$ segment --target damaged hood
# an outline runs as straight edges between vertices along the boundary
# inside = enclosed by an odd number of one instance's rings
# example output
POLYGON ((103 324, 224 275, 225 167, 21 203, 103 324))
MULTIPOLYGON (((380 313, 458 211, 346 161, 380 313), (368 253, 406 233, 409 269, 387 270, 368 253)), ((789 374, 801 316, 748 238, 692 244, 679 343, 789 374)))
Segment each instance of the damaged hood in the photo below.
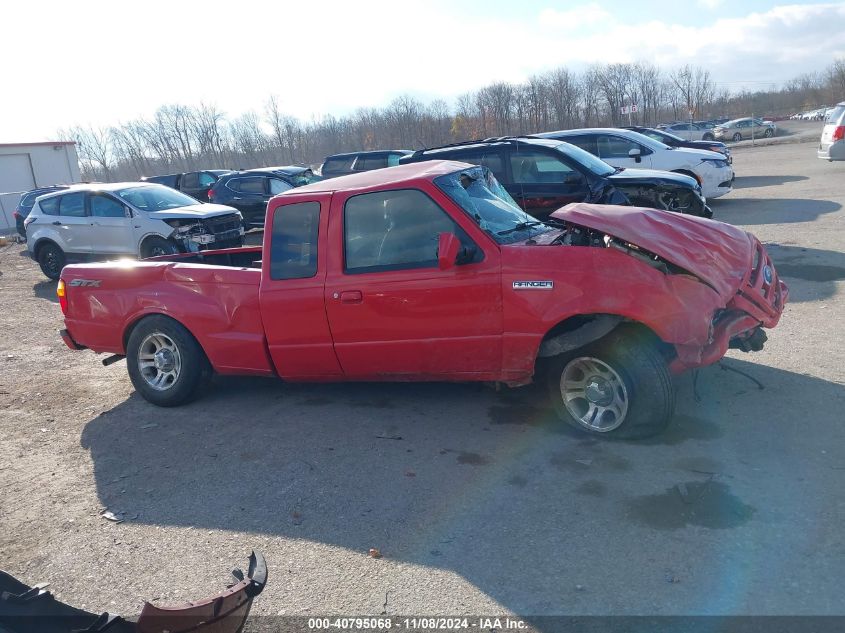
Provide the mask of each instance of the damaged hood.
POLYGON ((750 234, 729 224, 692 216, 645 208, 575 203, 566 206, 552 214, 553 218, 602 232, 646 250, 695 275, 719 293, 726 301, 734 295, 751 267, 754 249, 754 240, 750 234))
POLYGON ((197 220, 231 214, 239 212, 234 208, 224 205, 208 203, 197 203, 197 204, 165 210, 148 212, 148 217, 161 220, 174 219, 197 219, 197 220))

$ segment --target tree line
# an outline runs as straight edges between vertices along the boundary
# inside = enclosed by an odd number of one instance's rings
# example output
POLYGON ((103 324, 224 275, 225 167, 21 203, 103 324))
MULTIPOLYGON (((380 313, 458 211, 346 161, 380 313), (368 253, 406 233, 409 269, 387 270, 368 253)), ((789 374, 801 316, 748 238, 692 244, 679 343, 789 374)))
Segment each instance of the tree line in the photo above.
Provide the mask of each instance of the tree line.
POLYGON ((377 149, 415 149, 465 140, 591 126, 650 125, 668 121, 695 119, 749 116, 783 116, 845 99, 845 59, 838 59, 822 72, 800 75, 776 89, 732 92, 715 81, 708 70, 689 65, 667 72, 647 62, 596 65, 578 73, 564 67, 532 76, 522 83, 497 82, 459 96, 451 106, 441 99, 426 103, 410 96, 400 96, 383 108, 361 108, 345 116, 328 115, 306 122, 282 112, 278 97, 272 95, 260 110, 231 117, 212 104, 161 106, 150 119, 141 118, 110 127, 77 126, 58 132, 63 140, 76 140, 83 179, 105 181, 135 180, 142 176, 214 168, 240 169, 283 164, 318 165, 325 156, 338 152, 377 149), (637 113, 622 114, 622 107, 637 104, 637 113))

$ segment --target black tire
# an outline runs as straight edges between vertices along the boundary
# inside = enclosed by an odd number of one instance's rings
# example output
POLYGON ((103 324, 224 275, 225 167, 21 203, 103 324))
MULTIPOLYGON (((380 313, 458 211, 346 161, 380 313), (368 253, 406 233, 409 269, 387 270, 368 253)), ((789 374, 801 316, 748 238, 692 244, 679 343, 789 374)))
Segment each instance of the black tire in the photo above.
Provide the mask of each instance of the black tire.
POLYGON ((158 406, 169 407, 185 404, 194 398, 211 373, 211 366, 203 350, 191 333, 183 325, 168 317, 156 315, 144 318, 134 327, 128 339, 126 360, 129 376, 137 392, 148 401, 158 406), (171 360, 178 357, 178 364, 174 361, 173 366, 178 366, 174 376, 164 379, 158 387, 152 385, 159 376, 174 373, 166 371, 171 367, 165 363, 169 359, 164 356, 160 367, 157 359, 152 366, 141 367, 142 359, 146 364, 151 361, 140 357, 149 355, 156 347, 155 339, 171 342, 176 351, 171 353, 171 360))
POLYGON ((771 138, 774 134, 773 130, 771 128, 767 128, 764 132, 764 137, 769 138, 771 138))
POLYGON ((737 142, 742 140, 742 134, 738 132, 732 136, 733 141, 737 142))
POLYGON ((710 133, 705 133, 702 138, 702 140, 707 141, 711 141, 715 140, 714 134, 710 133))
POLYGON ((48 242, 38 248, 37 260, 42 271, 46 276, 52 280, 58 280, 65 265, 66 261, 65 255, 59 246, 51 242, 48 242))
POLYGON ((144 240, 141 246, 140 253, 141 258, 145 258, 176 254, 179 250, 175 243, 160 236, 151 236, 144 240))
POLYGON ((608 439, 639 439, 662 433, 668 426, 674 414, 675 395, 671 376, 666 361, 653 340, 634 327, 622 325, 603 338, 580 349, 552 359, 547 371, 547 380, 550 398, 559 418, 579 430, 608 439), (607 401, 591 401, 587 393, 591 387, 593 396, 612 397, 625 405, 620 416, 600 405, 611 406, 607 401), (582 375, 585 389, 569 389, 569 406, 565 403, 562 386, 563 380, 582 375), (588 376, 586 372, 579 372, 580 367, 589 365, 610 368, 610 373, 599 372, 588 376), (591 427, 581 419, 590 417, 590 411, 595 411, 592 424, 599 426, 606 421, 606 431, 591 427), (601 383, 603 376, 612 376, 606 385, 601 383), (572 415, 571 409, 582 416, 572 415), (578 392, 583 392, 584 396, 579 399, 578 392), (621 390, 613 384, 624 386, 621 390))

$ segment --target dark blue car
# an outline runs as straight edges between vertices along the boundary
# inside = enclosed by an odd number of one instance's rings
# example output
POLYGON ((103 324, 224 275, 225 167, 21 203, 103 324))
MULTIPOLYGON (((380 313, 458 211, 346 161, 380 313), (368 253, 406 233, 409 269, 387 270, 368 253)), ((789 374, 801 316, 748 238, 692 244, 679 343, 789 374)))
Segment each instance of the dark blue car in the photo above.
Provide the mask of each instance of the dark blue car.
POLYGON ((24 225, 24 221, 28 216, 38 196, 60 190, 67 189, 67 185, 54 185, 56 186, 45 187, 36 189, 23 193, 19 202, 13 213, 16 223, 17 232, 26 239, 26 230, 24 225))

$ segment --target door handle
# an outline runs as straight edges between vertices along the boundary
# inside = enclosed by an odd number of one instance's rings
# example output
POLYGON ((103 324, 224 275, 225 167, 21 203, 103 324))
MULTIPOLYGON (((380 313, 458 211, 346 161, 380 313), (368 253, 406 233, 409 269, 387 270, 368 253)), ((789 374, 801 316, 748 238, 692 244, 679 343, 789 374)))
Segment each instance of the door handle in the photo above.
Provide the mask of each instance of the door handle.
POLYGON ((357 290, 351 291, 344 291, 340 293, 340 299, 341 303, 361 303, 363 299, 363 295, 361 291, 357 290))

